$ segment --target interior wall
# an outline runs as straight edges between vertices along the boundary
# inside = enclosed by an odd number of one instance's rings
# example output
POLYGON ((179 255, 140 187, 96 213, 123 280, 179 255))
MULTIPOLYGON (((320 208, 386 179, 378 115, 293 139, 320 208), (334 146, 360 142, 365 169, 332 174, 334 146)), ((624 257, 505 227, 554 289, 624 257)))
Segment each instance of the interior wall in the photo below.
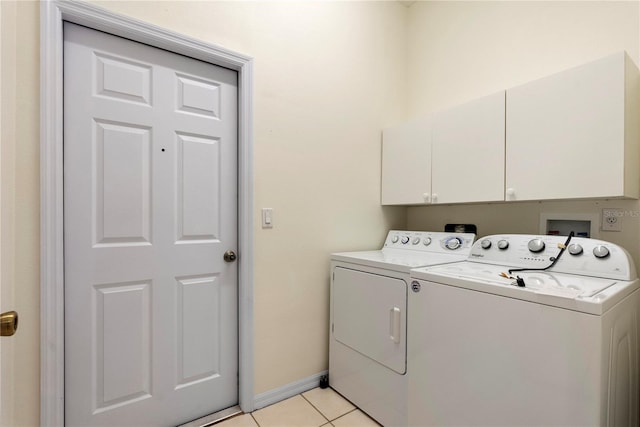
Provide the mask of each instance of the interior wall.
MULTIPOLYGON (((379 208, 380 130, 409 116, 450 106, 572 66, 624 48, 637 63, 639 59, 638 2, 416 2, 408 9, 396 2, 294 2, 103 1, 100 6, 255 57, 255 309, 255 393, 267 391, 322 371, 327 368, 328 306, 328 261, 330 252, 379 247, 388 228, 439 229, 447 222, 477 223, 480 235, 501 232, 537 233, 540 212, 597 212, 603 207, 620 207, 625 214, 621 233, 601 233, 601 238, 616 241, 631 251, 638 264, 640 203, 636 201, 556 202, 397 208, 379 208), (274 208, 274 229, 261 230, 259 210, 263 207, 274 208)), ((39 2, 2 0, 2 104, 2 296, 10 274, 13 308, 20 312, 20 332, 14 337, 15 371, 20 376, 13 391, 15 417, 11 425, 39 425, 39 108, 39 2), (6 96, 7 81, 19 96, 6 96), (10 2, 14 15, 3 13, 10 2), (16 16, 10 25, 5 25, 6 16, 16 16)))
MULTIPOLYGON (((411 89, 408 93, 408 116, 435 111, 557 72, 625 49, 636 64, 640 64, 640 3, 635 1, 535 1, 525 2, 453 1, 449 2, 416 2, 410 8, 408 32, 408 84, 411 89)), ((621 232, 600 231, 599 238, 619 244, 626 248, 640 268, 640 202, 619 200, 599 201, 548 202, 480 204, 445 206, 412 207, 407 210, 407 228, 419 230, 442 230, 445 223, 475 223, 478 227, 478 236, 505 233, 539 233, 540 213, 587 213, 601 216, 602 208, 619 208, 623 210, 621 232)), ((580 161, 578 152, 575 161, 580 161)))
POLYGON ((415 2, 410 9, 408 29, 408 79, 411 89, 408 93, 408 112, 412 115, 438 110, 505 89, 623 50, 627 51, 632 59, 638 63, 640 53, 639 38, 639 1, 437 1, 415 2))
POLYGON ((2 105, 2 127, 0 133, 0 211, 2 238, 1 244, 0 311, 16 310, 19 315, 18 331, 15 336, 2 338, 2 424, 9 426, 39 426, 40 359, 39 308, 39 143, 39 2, 3 1, 2 6, 2 22, 0 26, 2 105))
MULTIPOLYGON (((381 246, 387 229, 405 226, 405 209, 379 207, 380 129, 405 117, 405 48, 406 8, 394 2, 278 2, 111 1, 99 3, 102 7, 254 57, 255 181, 255 394, 268 391, 321 372, 328 367, 328 261, 330 252, 381 246), (274 208, 274 229, 261 230, 259 209, 264 206, 274 208)), ((2 209, 2 309, 16 309, 20 314, 20 329, 10 344, 3 343, 3 353, 15 355, 15 360, 4 357, 16 379, 10 388, 10 404, 3 408, 2 421, 11 426, 36 426, 40 424, 39 247, 39 2, 2 0, 1 50, 2 60, 2 209)), ((2 388, 12 383, 3 379, 2 388)))
MULTIPOLYGON (((380 184, 380 129, 406 117, 406 8, 396 2, 294 2, 108 1, 95 3, 105 8, 254 57, 255 183, 255 394, 259 394, 314 375, 328 368, 329 253, 381 246, 387 229, 405 227, 405 208, 381 208, 379 204, 380 184), (260 228, 260 208, 274 208, 274 229, 260 228)), ((16 9, 12 25, 1 25, 3 87, 7 78, 19 96, 3 97, 2 160, 3 254, 11 253, 10 266, 3 262, 2 283, 13 295, 13 306, 20 314, 20 329, 13 342, 16 358, 12 368, 18 378, 13 391, 13 426, 39 426, 39 209, 39 2, 1 0, 16 9), (6 122, 14 123, 13 133, 7 134, 6 122), (10 284, 4 278, 9 273, 13 279, 10 284), (13 234, 6 235, 6 223, 13 234)))
MULTIPOLYGON (((15 138, 15 68, 8 64, 15 64, 15 55, 16 11, 15 4, 0 2, 0 80, 0 257, 0 313, 14 309, 13 287, 7 285, 13 282, 13 276, 10 268, 13 264, 12 260, 13 224, 8 220, 12 217, 13 199, 11 192, 13 188, 13 168, 11 163, 13 146, 12 142, 15 138)), ((13 417, 15 402, 14 397, 15 378, 13 371, 15 340, 3 338, 0 342, 0 371, 2 375, 0 382, 0 426, 10 426, 13 421, 13 417)))

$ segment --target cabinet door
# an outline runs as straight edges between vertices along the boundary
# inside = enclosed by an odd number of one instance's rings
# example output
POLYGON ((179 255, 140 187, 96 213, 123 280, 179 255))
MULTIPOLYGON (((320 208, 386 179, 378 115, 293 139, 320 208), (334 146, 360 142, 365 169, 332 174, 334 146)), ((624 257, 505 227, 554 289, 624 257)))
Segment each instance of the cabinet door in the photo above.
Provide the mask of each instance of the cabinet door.
MULTIPOLYGON (((623 52, 508 90, 506 98, 506 200, 530 200, 609 197, 637 197, 637 174, 638 169, 637 134, 637 112, 630 116, 626 123, 625 108, 625 90, 630 90, 630 86, 625 87, 625 75, 637 80, 637 72, 623 52), (636 178, 631 179, 629 174, 636 174, 636 178)), ((637 103, 638 94, 634 92, 626 102, 637 103)))
POLYGON ((433 127, 432 152, 432 203, 447 203, 497 201, 504 201, 505 118, 505 91, 493 94, 438 113, 434 116, 433 127))
POLYGON ((382 205, 401 205, 422 204, 430 202, 431 181, 431 118, 427 116, 422 118, 383 130, 382 155, 382 176, 381 199, 382 205))

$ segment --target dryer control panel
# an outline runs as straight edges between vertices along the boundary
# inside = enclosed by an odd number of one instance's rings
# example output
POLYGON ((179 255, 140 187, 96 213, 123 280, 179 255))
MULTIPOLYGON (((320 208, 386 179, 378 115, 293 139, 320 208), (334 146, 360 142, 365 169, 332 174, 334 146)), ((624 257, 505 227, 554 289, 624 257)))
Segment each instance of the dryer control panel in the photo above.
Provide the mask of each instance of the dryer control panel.
POLYGON ((384 244, 383 249, 400 249, 427 252, 434 252, 449 253, 453 252, 460 253, 469 253, 475 238, 475 234, 471 233, 433 232, 419 231, 413 231, 391 230, 388 234, 384 244))

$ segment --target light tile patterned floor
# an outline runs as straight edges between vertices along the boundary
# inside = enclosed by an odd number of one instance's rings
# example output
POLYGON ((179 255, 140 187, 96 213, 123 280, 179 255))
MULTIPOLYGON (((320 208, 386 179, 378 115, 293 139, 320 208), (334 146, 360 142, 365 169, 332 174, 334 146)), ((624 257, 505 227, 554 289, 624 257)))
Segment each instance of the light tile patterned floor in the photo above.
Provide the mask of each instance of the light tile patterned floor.
POLYGON ((215 427, 318 427, 322 426, 349 427, 378 427, 378 424, 337 393, 330 388, 322 389, 316 388, 301 394, 256 411, 250 414, 244 414, 233 417, 215 425, 215 427))

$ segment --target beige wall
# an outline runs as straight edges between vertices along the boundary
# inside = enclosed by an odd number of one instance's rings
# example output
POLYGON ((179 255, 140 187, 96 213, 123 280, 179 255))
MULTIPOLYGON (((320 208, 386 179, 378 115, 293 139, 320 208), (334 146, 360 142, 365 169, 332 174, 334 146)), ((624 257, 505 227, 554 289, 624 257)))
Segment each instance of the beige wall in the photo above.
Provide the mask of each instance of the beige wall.
POLYGON ((19 332, 11 338, 3 338, 2 346, 2 422, 12 426, 39 425, 39 354, 39 171, 39 70, 38 66, 39 46, 39 4, 35 2, 22 2, 2 1, 2 21, 0 38, 2 94, 0 189, 1 273, 0 311, 15 310, 19 313, 19 332))
MULTIPOLYGON (((437 110, 520 84, 625 49, 636 63, 640 65, 640 3, 636 1, 491 2, 470 1, 466 2, 416 2, 410 9, 409 19, 408 84, 411 89, 408 93, 408 116, 437 110)), ((540 213, 584 213, 601 215, 602 208, 623 208, 622 232, 600 232, 600 238, 620 244, 630 252, 640 268, 640 203, 636 201, 595 201, 483 204, 452 206, 415 207, 408 209, 407 225, 408 229, 441 230, 446 223, 473 223, 477 225, 479 235, 502 233, 539 233, 540 213)), ((580 161, 577 152, 574 161, 580 161)))
MULTIPOLYGON (((100 6, 254 57, 255 61, 255 321, 255 390, 258 394, 319 373, 328 367, 328 261, 330 252, 380 246, 387 229, 404 226, 406 209, 379 207, 380 129, 404 117, 406 79, 405 46, 407 9, 396 2, 167 2, 107 2, 100 6), (261 230, 259 212, 262 207, 274 208, 274 229, 261 230)), ((14 419, 8 425, 37 425, 39 421, 39 96, 39 6, 38 2, 2 0, 3 8, 16 11, 1 15, 12 22, 1 26, 3 87, 14 87, 19 96, 2 96, 2 284, 14 299, 1 307, 20 311, 20 329, 13 342, 17 376, 12 393, 14 419)))
MULTIPOLYGON (((15 29, 16 21, 14 4, 0 2, 0 33, 2 37, 0 41, 0 140, 4 143, 0 145, 0 181, 2 185, 0 189, 0 234, 2 238, 0 242, 0 311, 6 311, 14 308, 13 286, 1 285, 11 283, 13 261, 12 254, 13 240, 12 234, 13 224, 8 219, 13 217, 13 197, 10 191, 14 188, 13 179, 13 168, 9 159, 13 159, 12 145, 3 142, 15 139, 15 129, 15 91, 14 87, 15 79, 15 66, 10 65, 15 63, 15 49, 10 48, 15 45, 15 29)), ((6 340, 0 340, 1 349, 0 370, 3 374, 0 384, 0 426, 9 425, 13 418, 13 410, 14 406, 13 391, 15 383, 13 373, 15 340, 6 340)))
POLYGON ((249 55, 255 59, 255 362, 255 392, 260 393, 315 374, 327 368, 328 316, 328 254, 332 251, 379 245, 387 227, 405 224, 402 209, 382 210, 379 204, 380 128, 404 115, 406 9, 399 4, 379 2, 284 2, 109 2, 98 3, 108 9, 249 55), (262 206, 274 209, 274 229, 261 230, 259 213, 262 206))
MULTIPOLYGON (((633 201, 506 204, 418 208, 379 208, 380 130, 411 115, 459 103, 623 48, 639 61, 638 7, 636 2, 417 2, 407 9, 396 2, 107 2, 98 3, 103 7, 255 57, 255 307, 256 393, 262 393, 327 369, 328 307, 328 254, 332 251, 379 247, 387 229, 397 227, 439 229, 447 222, 475 222, 481 235, 496 232, 537 232, 539 212, 598 212, 601 207, 621 207, 630 214, 623 218, 623 233, 604 233, 601 237, 620 242, 638 258, 640 203, 633 201), (259 208, 273 207, 275 227, 268 231, 259 227, 259 208)), ((1 49, 2 107, 1 134, 1 216, 2 310, 17 309, 20 313, 20 331, 4 349, 15 356, 14 367, 18 377, 12 390, 11 425, 37 425, 39 421, 39 228, 38 95, 39 3, 2 1, 1 49)))
POLYGON ((595 1, 439 1, 417 2, 410 7, 408 34, 408 82, 411 89, 408 93, 408 108, 410 115, 437 110, 517 85, 625 49, 637 63, 640 53, 638 1, 595 1))

